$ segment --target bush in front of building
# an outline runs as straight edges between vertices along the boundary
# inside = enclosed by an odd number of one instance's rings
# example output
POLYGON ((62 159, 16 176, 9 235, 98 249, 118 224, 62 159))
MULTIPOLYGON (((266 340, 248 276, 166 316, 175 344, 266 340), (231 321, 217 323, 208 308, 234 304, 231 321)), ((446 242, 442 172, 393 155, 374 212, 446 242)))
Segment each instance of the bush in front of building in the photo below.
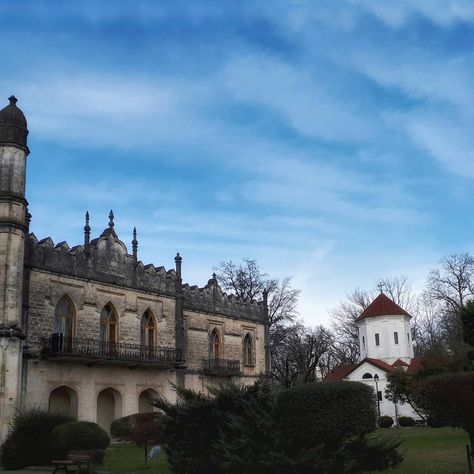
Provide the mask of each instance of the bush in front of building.
POLYGON ((298 386, 279 393, 277 413, 280 420, 280 429, 284 436, 283 448, 286 455, 300 464, 306 459, 302 472, 354 473, 395 467, 403 459, 397 450, 401 443, 398 437, 387 434, 383 435, 375 434, 377 416, 375 397, 372 388, 364 384, 356 382, 336 382, 334 383, 313 383, 298 386))
POLYGON ((280 393, 278 399, 278 412, 282 429, 286 436, 288 449, 292 450, 304 447, 310 448, 318 444, 323 443, 331 448, 339 446, 346 440, 356 437, 362 437, 376 429, 376 405, 373 389, 365 384, 357 382, 335 382, 333 383, 311 383, 294 387, 280 393))
POLYGON ((210 396, 184 389, 177 388, 179 401, 173 404, 161 399, 154 402, 155 406, 163 410, 165 414, 162 425, 163 446, 173 473, 203 474, 240 473, 278 474, 282 472, 295 472, 290 466, 285 470, 288 460, 283 458, 275 408, 275 397, 272 386, 264 381, 260 381, 249 387, 230 383, 216 388, 209 387, 210 396))
POLYGON ((415 421, 412 417, 404 416, 400 416, 399 419, 399 423, 401 427, 412 427, 416 425, 415 421))
POLYGON ((101 464, 106 450, 110 443, 110 438, 108 434, 95 423, 84 421, 76 421, 62 424, 54 428, 52 433, 57 447, 57 455, 60 459, 64 459, 70 451, 77 450, 94 451, 94 457, 93 464, 101 464))
POLYGON ((379 419, 379 423, 378 423, 380 428, 391 428, 394 422, 392 417, 388 416, 381 416, 379 419))
POLYGON ((134 443, 139 446, 144 448, 144 454, 145 464, 148 460, 148 449, 150 445, 159 443, 161 439, 160 431, 164 414, 157 412, 143 413, 134 414, 114 420, 111 425, 111 435, 115 438, 125 441, 134 443))
POLYGON ((276 392, 274 387, 263 380, 251 386, 228 385, 211 389, 211 397, 188 390, 178 389, 179 401, 174 404, 161 400, 154 403, 164 411, 162 438, 172 472, 194 474, 215 474, 224 472, 228 474, 285 474, 289 472, 329 474, 359 473, 368 469, 369 457, 377 457, 377 469, 394 466, 398 461, 396 449, 400 443, 396 441, 367 436, 375 427, 376 418, 373 391, 364 384, 345 382, 341 384, 312 383, 303 388, 297 388, 276 392))
POLYGON ((62 413, 51 413, 47 411, 38 409, 33 409, 22 411, 17 413, 12 422, 11 427, 6 439, 1 448, 1 464, 4 469, 21 469, 28 466, 39 466, 48 465, 57 453, 55 439, 52 432, 59 425, 73 421, 75 417, 62 413))

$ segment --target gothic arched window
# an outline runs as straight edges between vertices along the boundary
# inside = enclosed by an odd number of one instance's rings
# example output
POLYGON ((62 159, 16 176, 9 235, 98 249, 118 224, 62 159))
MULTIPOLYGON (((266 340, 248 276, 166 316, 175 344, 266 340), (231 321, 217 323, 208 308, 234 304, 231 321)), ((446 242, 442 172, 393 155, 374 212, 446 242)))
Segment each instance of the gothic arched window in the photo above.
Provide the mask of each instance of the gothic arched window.
POLYGON ((243 348, 244 354, 244 365, 254 365, 253 345, 253 341, 251 336, 250 333, 247 333, 244 338, 243 348))
POLYGON ((111 304, 107 304, 103 309, 101 313, 100 320, 100 338, 102 342, 109 343, 117 343, 117 314, 115 310, 111 304))
POLYGON ((75 319, 76 315, 74 305, 70 297, 65 294, 58 302, 55 309, 55 326, 54 333, 62 333, 65 338, 70 338, 74 337, 75 329, 75 319))
POLYGON ((218 332, 216 328, 215 327, 211 333, 209 341, 209 358, 212 359, 219 359, 220 357, 221 349, 221 345, 219 336, 218 332))
POLYGON ((152 313, 147 310, 143 315, 141 319, 140 330, 140 335, 141 345, 146 346, 150 348, 156 345, 156 338, 157 334, 156 323, 155 319, 152 313))

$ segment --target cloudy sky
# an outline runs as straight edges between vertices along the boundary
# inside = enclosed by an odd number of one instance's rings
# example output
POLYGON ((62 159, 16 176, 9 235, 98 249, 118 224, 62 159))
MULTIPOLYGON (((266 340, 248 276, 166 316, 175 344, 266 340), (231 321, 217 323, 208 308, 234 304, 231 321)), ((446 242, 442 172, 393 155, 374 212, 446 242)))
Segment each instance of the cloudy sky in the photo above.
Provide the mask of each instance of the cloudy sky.
POLYGON ((474 118, 474 3, 469 0, 416 0, 202 1, 0 1, 0 103, 14 92, 29 122, 28 194, 33 230, 39 239, 50 235, 55 242, 82 243, 83 215, 88 208, 94 235, 106 227, 109 208, 114 209, 118 234, 129 246, 133 225, 139 232, 139 256, 144 262, 171 268, 176 251, 182 252, 184 277, 189 283, 204 285, 218 261, 256 258, 264 270, 277 277, 293 276, 293 286, 302 289, 300 315, 310 324, 328 321, 327 312, 355 287, 371 288, 376 277, 404 274, 420 289, 428 272, 444 254, 473 250, 474 118))

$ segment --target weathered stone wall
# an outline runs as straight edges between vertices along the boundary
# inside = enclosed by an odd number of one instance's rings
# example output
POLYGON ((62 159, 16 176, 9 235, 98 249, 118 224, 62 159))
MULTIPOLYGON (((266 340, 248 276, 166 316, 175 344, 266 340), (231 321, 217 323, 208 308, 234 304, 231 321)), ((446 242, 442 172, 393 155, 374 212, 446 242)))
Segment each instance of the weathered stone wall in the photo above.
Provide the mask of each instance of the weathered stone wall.
POLYGON ((214 327, 218 330, 221 343, 220 359, 239 360, 242 373, 233 379, 243 383, 251 383, 265 372, 263 304, 241 301, 222 292, 214 278, 203 288, 181 285, 181 281, 174 270, 166 271, 163 267, 145 266, 128 252, 111 227, 89 245, 70 248, 65 242, 55 245, 49 238, 38 242, 33 235, 29 236, 26 259, 29 271, 29 282, 27 342, 32 359, 28 362, 26 394, 26 406, 48 406, 51 391, 63 385, 74 391, 77 396, 78 415, 80 419, 97 421, 98 393, 107 388, 115 389, 120 395, 117 416, 124 416, 138 411, 138 397, 143 390, 152 389, 168 400, 175 400, 176 396, 170 384, 178 382, 176 368, 160 368, 156 366, 132 369, 112 363, 87 365, 87 360, 71 361, 44 359, 41 354, 41 339, 54 333, 55 309, 58 302, 66 294, 75 306, 75 338, 100 340, 100 314, 105 305, 112 304, 118 315, 118 343, 140 344, 140 320, 147 309, 154 315, 157 323, 157 346, 176 348, 176 301, 182 287, 184 298, 186 367, 184 383, 186 387, 207 393, 207 387, 222 383, 226 379, 204 373, 204 361, 209 359, 209 337, 214 327), (254 346, 255 364, 243 366, 243 341, 247 333, 251 334, 254 346))
POLYGON ((118 342, 125 343, 140 344, 140 320, 146 310, 150 310, 155 317, 157 324, 157 338, 156 345, 164 347, 174 347, 175 333, 174 325, 175 315, 175 302, 173 298, 111 285, 89 281, 79 278, 61 275, 41 270, 32 269, 30 276, 30 289, 28 335, 28 344, 33 353, 38 354, 40 338, 47 337, 54 332, 54 308, 63 295, 68 295, 74 303, 76 310, 76 326, 75 337, 82 338, 99 339, 100 329, 100 314, 105 305, 109 303, 116 309, 118 316, 118 342))
POLYGON ((49 397, 52 390, 64 385, 75 391, 78 401, 78 418, 83 420, 97 422, 97 395, 106 388, 113 388, 120 393, 122 399, 115 402, 120 404, 121 416, 126 416, 138 412, 138 400, 140 393, 147 389, 154 389, 160 396, 172 401, 176 400, 176 393, 172 388, 171 383, 175 383, 175 372, 167 370, 156 370, 152 368, 131 370, 127 368, 110 366, 87 367, 86 365, 60 363, 55 361, 34 360, 29 363, 26 406, 48 409, 49 397))
POLYGON ((209 359, 209 339, 213 330, 217 329, 221 343, 221 349, 220 358, 240 361, 242 373, 248 376, 257 376, 264 375, 265 371, 264 327, 261 323, 242 320, 209 313, 185 310, 184 314, 187 345, 186 350, 187 367, 191 371, 200 371, 203 367, 203 361, 209 359), (255 365, 247 367, 243 366, 243 343, 246 333, 250 333, 253 342, 255 365))

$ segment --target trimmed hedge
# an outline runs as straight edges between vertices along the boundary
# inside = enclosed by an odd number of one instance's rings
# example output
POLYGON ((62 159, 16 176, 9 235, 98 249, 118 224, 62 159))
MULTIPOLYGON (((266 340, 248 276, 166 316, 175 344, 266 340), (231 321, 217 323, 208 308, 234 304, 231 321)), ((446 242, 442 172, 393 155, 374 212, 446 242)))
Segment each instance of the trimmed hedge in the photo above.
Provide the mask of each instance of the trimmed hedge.
POLYGON ((379 419, 379 427, 382 428, 390 428, 393 424, 394 422, 392 417, 388 416, 381 416, 379 419))
POLYGON ((416 425, 415 421, 412 417, 402 416, 400 417, 399 418, 399 423, 401 427, 412 427, 416 425))
POLYGON ((152 425, 156 426, 156 436, 154 436, 152 441, 155 442, 155 438, 159 437, 160 424, 163 419, 163 414, 159 412, 151 412, 147 413, 139 413, 130 415, 114 420, 111 425, 111 433, 112 437, 127 441, 134 441, 137 436, 137 432, 145 426, 152 425))
POLYGON ((70 450, 88 450, 96 452, 92 463, 99 464, 102 462, 106 449, 110 443, 110 437, 106 432, 95 423, 83 421, 76 421, 62 424, 54 428, 52 434, 55 440, 59 456, 63 457, 67 455, 70 450))
POLYGON ((375 430, 376 424, 375 396, 372 388, 363 383, 351 382, 317 383, 317 382, 294 387, 280 393, 277 402, 277 407, 282 431, 291 450, 305 447, 310 449, 319 444, 323 443, 327 446, 340 446, 344 441, 354 438, 361 438, 366 434, 375 430))
POLYGON ((1 463, 3 467, 8 470, 21 469, 28 466, 39 466, 49 464, 52 459, 57 456, 57 448, 54 437, 52 433, 56 426, 75 420, 72 416, 61 413, 50 413, 46 411, 38 409, 33 409, 18 413, 14 418, 11 429, 1 449, 1 463))

